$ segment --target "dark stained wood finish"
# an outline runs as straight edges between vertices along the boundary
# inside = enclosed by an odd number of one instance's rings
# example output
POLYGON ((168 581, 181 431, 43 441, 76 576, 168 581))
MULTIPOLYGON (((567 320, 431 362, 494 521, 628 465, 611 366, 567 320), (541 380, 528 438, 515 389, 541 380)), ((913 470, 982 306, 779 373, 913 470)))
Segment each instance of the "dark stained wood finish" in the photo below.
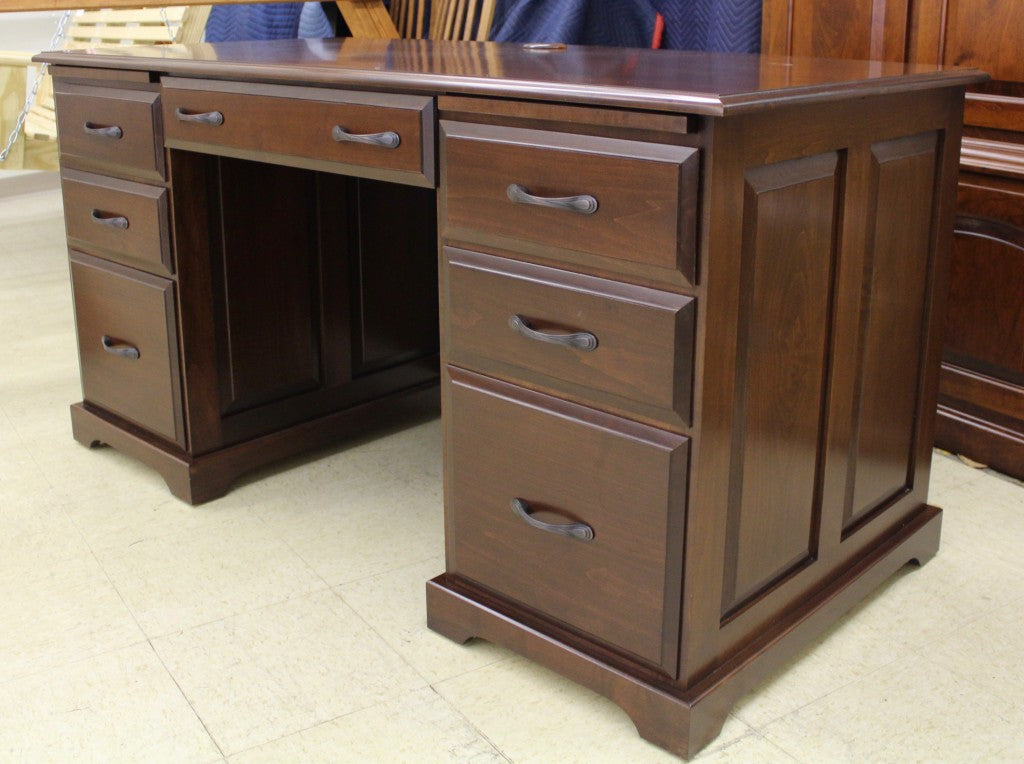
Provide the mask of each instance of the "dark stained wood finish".
POLYGON ((961 177, 958 199, 958 216, 950 290, 950 306, 945 322, 947 357, 976 369, 1024 385, 1024 276, 1024 184, 998 178, 979 175, 961 177))
POLYGON ((502 123, 529 122, 570 123, 579 128, 589 126, 600 129, 600 135, 621 130, 636 132, 658 132, 665 136, 693 132, 696 120, 687 115, 649 113, 554 104, 451 96, 438 97, 438 111, 459 115, 457 121, 472 117, 499 118, 502 123))
POLYGON ((180 394, 173 286, 170 281, 72 252, 71 271, 81 365, 83 394, 86 401, 106 408, 181 446, 185 441, 180 394), (119 346, 132 346, 138 351, 137 359, 112 354, 100 341, 105 336, 119 346))
MULTIPOLYGON (((358 183, 358 210, 351 229, 359 232, 356 254, 351 263, 351 282, 359 287, 353 293, 352 315, 353 331, 352 366, 357 376, 436 352, 438 345, 438 297, 431 287, 437 283, 437 262, 432 245, 436 240, 436 195, 429 190, 365 180, 358 183)), ((332 199, 328 195, 324 214, 330 214, 332 199)))
POLYGON ((975 85, 967 97, 953 269, 946 319, 946 344, 936 445, 992 465, 1011 475, 1024 479, 1024 464, 1019 443, 1024 439, 1024 334, 1020 295, 1024 285, 1024 228, 1024 62, 1018 54, 1024 42, 1024 5, 1008 0, 886 0, 860 4, 854 0, 765 0, 762 50, 774 54, 849 55, 853 57, 979 67, 991 75, 993 82, 975 85), (1014 409, 992 404, 993 395, 1005 402, 1001 389, 1014 389, 1014 409))
POLYGON ((632 269, 676 287, 694 284, 698 153, 697 149, 475 124, 442 122, 443 149, 447 170, 445 187, 446 229, 450 239, 515 250, 581 266, 595 263, 599 268, 628 273, 632 269), (597 211, 590 214, 512 202, 506 189, 516 183, 535 196, 560 198, 587 194, 597 199, 597 211))
POLYGON ((168 147, 296 165, 366 177, 375 177, 430 187, 434 186, 434 100, 421 96, 365 94, 324 89, 178 80, 171 78, 163 82, 163 116, 168 147), (394 148, 333 140, 331 131, 336 125, 358 135, 397 132, 401 143, 394 148), (179 109, 189 114, 219 112, 223 118, 222 125, 181 120, 177 115, 179 109))
POLYGON ((437 416, 439 412, 437 383, 428 382, 342 409, 208 454, 193 456, 169 446, 142 429, 86 402, 71 405, 72 434, 78 442, 91 447, 107 445, 140 461, 158 472, 174 496, 194 506, 222 497, 241 476, 284 459, 348 441, 372 437, 437 416))
POLYGON ((230 414, 318 387, 320 383, 320 332, 317 267, 318 263, 316 186, 307 172, 286 167, 267 166, 251 162, 224 161, 219 164, 220 251, 218 272, 222 293, 217 301, 219 344, 223 347, 221 377, 221 414, 230 414))
POLYGON ((67 83, 56 80, 54 91, 62 166, 92 169, 149 180, 160 181, 164 178, 163 142, 158 92, 131 90, 67 83), (122 133, 120 138, 90 134, 85 127, 119 127, 122 133))
POLYGON ((606 106, 662 112, 716 116, 762 111, 802 102, 842 101, 854 91, 863 96, 969 84, 980 80, 977 71, 950 72, 933 65, 799 58, 765 58, 754 55, 664 50, 631 50, 626 54, 612 47, 570 46, 563 50, 539 53, 521 45, 416 39, 388 40, 345 38, 322 40, 312 47, 306 40, 237 42, 166 46, 98 47, 89 51, 47 51, 34 60, 64 66, 91 66, 105 69, 150 70, 180 77, 311 85, 402 93, 455 94, 606 106))
POLYGON ((909 489, 914 478, 914 422, 918 409, 924 304, 933 214, 936 134, 926 134, 872 145, 873 183, 877 186, 873 244, 870 255, 867 304, 870 308, 863 316, 864 325, 863 376, 857 401, 856 474, 851 477, 852 503, 847 505, 844 532, 909 489), (905 332, 893 333, 892 326, 907 327, 905 332))
POLYGON ((680 430, 690 424, 695 303, 693 298, 446 247, 447 279, 442 287, 448 309, 444 326, 450 363, 573 397, 588 404, 680 430), (597 349, 585 351, 542 342, 521 336, 508 325, 510 317, 519 315, 535 330, 559 334, 586 331, 597 337, 597 349))
POLYGON ((427 610, 429 627, 461 644, 476 636, 503 645, 611 699, 629 715, 641 737, 686 759, 696 754, 719 734, 730 709, 741 697, 798 656, 801 648, 828 632, 841 617, 907 562, 926 563, 938 550, 941 516, 938 509, 930 508, 866 554, 858 565, 850 568, 826 587, 801 600, 799 611, 765 632, 762 638, 686 690, 642 679, 583 646, 569 633, 550 636, 548 626, 537 623, 529 613, 511 608, 509 604, 463 586, 453 576, 441 575, 427 583, 427 610))
POLYGON ((1011 0, 947 0, 944 30, 944 39, 942 63, 959 66, 973 66, 987 71, 994 80, 1024 82, 1024 61, 1019 54, 1024 44, 1024 26, 1022 22, 1022 8, 1011 0))
POLYGON ((678 655, 679 607, 688 446, 688 439, 474 375, 452 371, 447 450, 452 465, 448 496, 448 573, 477 582, 590 636, 632 654, 674 677, 678 655), (580 541, 533 528, 512 513, 508 503, 517 498, 528 502, 538 520, 553 523, 586 523, 594 529, 592 541, 580 541))
POLYGON ((907 560, 926 561, 937 548, 940 514, 927 500, 964 91, 983 76, 925 66, 576 48, 540 55, 517 46, 329 41, 320 46, 284 41, 113 52, 43 54, 56 63, 194 78, 186 89, 274 100, 273 88, 361 89, 447 100, 450 132, 440 140, 440 190, 396 189, 403 172, 286 155, 253 144, 168 150, 176 306, 188 448, 179 448, 89 400, 73 410, 76 438, 108 442, 158 467, 181 495, 208 499, 244 470, 335 432, 332 422, 366 423, 390 401, 418 397, 437 374, 436 340, 414 314, 432 317, 436 244, 449 249, 441 261, 443 396, 448 573, 428 587, 428 623, 454 639, 492 638, 602 692, 628 709, 645 738, 689 755, 716 735, 736 698, 821 635, 838 617, 907 560), (550 306, 552 324, 635 337, 631 365, 618 377, 515 355, 512 335, 480 317, 502 314, 511 298, 550 306), (546 193, 595 193, 601 197, 596 228, 512 216, 503 198, 508 183, 539 181, 546 193), (592 542, 557 538, 515 516, 507 502, 519 493, 549 520, 593 522, 592 542), (272 206, 241 185, 288 187, 272 206), (296 287, 274 301, 284 278, 296 287))
POLYGON ((746 172, 743 229, 743 255, 738 343, 745 351, 736 366, 735 445, 732 457, 722 610, 724 617, 745 600, 811 560, 817 550, 820 507, 820 439, 823 427, 836 249, 837 176, 840 170, 838 154, 831 153, 754 168, 746 172), (800 217, 789 216, 787 210, 801 209, 800 217), (784 382, 779 381, 781 370, 789 370, 784 382))
POLYGON ((65 223, 70 246, 88 253, 163 276, 172 276, 173 268, 168 227, 168 194, 167 189, 66 169, 61 172, 65 223), (102 220, 124 216, 126 228, 103 224, 102 220))
POLYGON ((793 0, 765 0, 762 7, 762 51, 780 55, 824 57, 856 60, 903 61, 911 22, 909 14, 911 0, 874 0, 870 3, 859 0, 829 0, 825 2, 797 2, 793 0))
POLYGON ((359 234, 364 227, 389 215, 385 196, 374 182, 282 166, 275 166, 173 150, 171 156, 173 199, 180 299, 191 307, 181 320, 191 453, 202 454, 410 386, 437 378, 435 221, 432 196, 417 189, 396 192, 394 214, 403 214, 404 232, 398 236, 359 234), (386 277, 393 283, 392 303, 385 304, 380 281, 386 277), (268 184, 281 193, 266 195, 268 184))

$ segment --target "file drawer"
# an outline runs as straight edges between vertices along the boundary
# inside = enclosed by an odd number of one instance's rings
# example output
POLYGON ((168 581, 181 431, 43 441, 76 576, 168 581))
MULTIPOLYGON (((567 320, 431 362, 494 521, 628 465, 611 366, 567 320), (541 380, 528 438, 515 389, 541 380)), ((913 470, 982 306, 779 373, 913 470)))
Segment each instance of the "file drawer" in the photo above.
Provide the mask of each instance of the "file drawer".
POLYGON ((674 675, 677 658, 688 439, 476 375, 452 369, 449 385, 448 570, 674 675))
POLYGON ((84 401, 101 407, 183 447, 185 442, 181 402, 172 281, 75 252, 71 253, 71 271, 84 401))

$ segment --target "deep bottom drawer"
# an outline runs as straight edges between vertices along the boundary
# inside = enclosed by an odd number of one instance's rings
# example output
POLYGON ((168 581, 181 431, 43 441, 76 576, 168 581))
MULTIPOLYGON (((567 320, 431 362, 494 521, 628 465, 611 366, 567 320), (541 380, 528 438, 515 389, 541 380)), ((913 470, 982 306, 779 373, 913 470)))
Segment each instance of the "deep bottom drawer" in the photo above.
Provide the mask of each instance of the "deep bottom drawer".
POLYGON ((448 571, 471 580, 671 674, 676 672, 688 447, 689 439, 470 373, 450 369, 448 444, 448 571), (571 529, 593 535, 589 541, 563 534, 571 529))
POLYGON ((173 282, 74 252, 70 257, 84 399, 108 410, 184 447, 185 443, 180 394, 176 332, 174 326, 173 282))

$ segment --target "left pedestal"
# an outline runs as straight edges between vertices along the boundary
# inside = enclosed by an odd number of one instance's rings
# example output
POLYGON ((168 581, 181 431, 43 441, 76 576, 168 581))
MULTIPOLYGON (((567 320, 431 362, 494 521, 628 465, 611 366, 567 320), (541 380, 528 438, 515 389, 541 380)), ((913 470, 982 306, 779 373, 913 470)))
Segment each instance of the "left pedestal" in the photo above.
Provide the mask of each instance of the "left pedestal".
MULTIPOLYGON (((288 155, 227 152, 165 148, 164 125, 169 118, 162 84, 147 72, 96 73, 80 69, 55 72, 55 94, 61 143, 62 182, 84 400, 71 408, 75 438, 86 445, 107 444, 150 465, 164 477, 173 495, 195 504, 223 495, 239 475, 269 463, 399 419, 437 410, 436 228, 433 190, 416 174, 417 187, 352 174, 348 165, 326 162, 291 166, 288 155), (396 234, 379 225, 385 214, 402 216, 404 227, 396 234)), ((299 105, 283 92, 278 100, 299 105)))

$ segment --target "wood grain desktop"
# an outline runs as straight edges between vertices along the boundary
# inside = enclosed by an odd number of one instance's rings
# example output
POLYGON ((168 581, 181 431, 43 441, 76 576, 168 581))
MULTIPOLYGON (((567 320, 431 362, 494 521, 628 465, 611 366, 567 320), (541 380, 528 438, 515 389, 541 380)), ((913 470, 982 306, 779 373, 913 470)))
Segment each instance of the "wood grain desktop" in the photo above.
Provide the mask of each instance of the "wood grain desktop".
POLYGON ((445 480, 446 570, 427 585, 429 626, 459 642, 476 636, 498 642, 611 698, 629 713, 643 736, 683 757, 714 739, 734 702, 908 561, 926 562, 938 547, 941 512, 927 501, 964 89, 984 75, 932 66, 592 48, 541 50, 488 43, 327 40, 221 44, 43 54, 53 64, 84 394, 73 408, 74 436, 86 444, 107 443, 156 467, 180 497, 197 503, 225 492, 237 476, 262 464, 434 404, 440 377, 445 480))

